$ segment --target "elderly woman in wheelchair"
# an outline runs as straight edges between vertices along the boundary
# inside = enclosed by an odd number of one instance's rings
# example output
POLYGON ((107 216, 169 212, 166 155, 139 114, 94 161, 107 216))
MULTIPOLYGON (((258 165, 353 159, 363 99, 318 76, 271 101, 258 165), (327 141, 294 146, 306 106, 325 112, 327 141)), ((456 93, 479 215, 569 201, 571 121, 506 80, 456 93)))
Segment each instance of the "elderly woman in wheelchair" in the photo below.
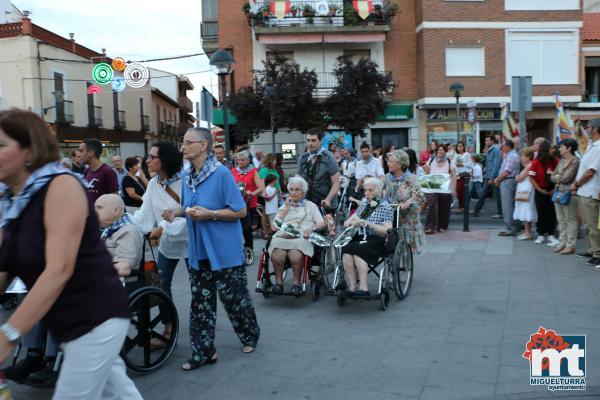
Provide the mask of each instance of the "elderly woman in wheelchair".
POLYGON ((314 256, 314 249, 309 237, 313 231, 323 229, 327 224, 320 212, 318 206, 312 202, 304 199, 309 187, 307 183, 300 175, 290 178, 287 186, 289 195, 284 204, 279 209, 272 227, 276 231, 271 240, 268 251, 273 264, 276 281, 272 290, 273 294, 282 294, 284 290, 283 285, 283 274, 286 261, 288 258, 293 271, 294 283, 291 288, 290 294, 298 296, 302 294, 301 279, 306 256, 310 257, 314 256))
POLYGON ((367 279, 370 264, 375 266, 385 252, 386 232, 392 227, 394 214, 392 209, 386 201, 382 199, 383 183, 377 178, 368 178, 363 184, 365 196, 361 201, 356 213, 343 223, 345 227, 354 229, 346 229, 345 235, 354 235, 351 240, 342 248, 342 261, 347 282, 348 288, 341 293, 343 297, 366 298, 372 297, 368 288, 367 279), (359 281, 357 285, 357 272, 359 281))

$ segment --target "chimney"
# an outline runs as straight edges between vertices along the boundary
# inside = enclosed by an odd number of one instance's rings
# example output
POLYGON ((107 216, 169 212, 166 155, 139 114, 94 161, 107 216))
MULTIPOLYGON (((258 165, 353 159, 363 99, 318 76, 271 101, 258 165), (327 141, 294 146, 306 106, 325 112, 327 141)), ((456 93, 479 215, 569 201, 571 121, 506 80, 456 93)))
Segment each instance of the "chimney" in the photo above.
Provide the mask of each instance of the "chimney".
POLYGON ((29 19, 30 12, 28 11, 23 11, 22 26, 22 34, 25 35, 32 35, 32 23, 30 17, 29 19))
POLYGON ((69 33, 69 35, 71 43, 71 50, 75 55, 76 53, 76 46, 74 38, 75 33, 69 33))

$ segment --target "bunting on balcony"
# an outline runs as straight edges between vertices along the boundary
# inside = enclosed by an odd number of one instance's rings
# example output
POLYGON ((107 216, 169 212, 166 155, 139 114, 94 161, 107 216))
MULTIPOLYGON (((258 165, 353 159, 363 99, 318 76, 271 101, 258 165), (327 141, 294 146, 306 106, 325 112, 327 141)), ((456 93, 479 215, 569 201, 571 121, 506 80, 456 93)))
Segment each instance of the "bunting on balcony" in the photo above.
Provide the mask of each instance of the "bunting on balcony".
POLYGON ((270 13, 276 17, 278 19, 284 19, 286 14, 290 13, 290 1, 285 1, 277 0, 279 1, 275 1, 270 4, 270 13))
POLYGON ((575 134, 572 125, 569 120, 564 111, 562 103, 559 98, 558 94, 554 94, 556 109, 556 116, 557 120, 556 127, 556 131, 557 143, 565 139, 570 138, 574 138, 575 134))
POLYGON ((368 16, 372 13, 373 9, 373 1, 371 0, 354 0, 353 3, 353 7, 358 14, 362 19, 367 19, 368 16))

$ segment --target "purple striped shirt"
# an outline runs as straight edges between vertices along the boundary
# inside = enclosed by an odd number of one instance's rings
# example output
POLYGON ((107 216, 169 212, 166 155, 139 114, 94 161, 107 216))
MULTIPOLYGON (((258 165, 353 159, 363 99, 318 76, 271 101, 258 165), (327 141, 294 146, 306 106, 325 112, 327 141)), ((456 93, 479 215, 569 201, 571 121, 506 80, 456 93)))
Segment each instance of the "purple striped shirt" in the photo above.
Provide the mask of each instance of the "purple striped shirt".
POLYGON ((504 171, 508 172, 507 178, 514 178, 519 173, 520 167, 520 159, 518 154, 514 149, 512 151, 505 155, 500 170, 500 175, 504 171))

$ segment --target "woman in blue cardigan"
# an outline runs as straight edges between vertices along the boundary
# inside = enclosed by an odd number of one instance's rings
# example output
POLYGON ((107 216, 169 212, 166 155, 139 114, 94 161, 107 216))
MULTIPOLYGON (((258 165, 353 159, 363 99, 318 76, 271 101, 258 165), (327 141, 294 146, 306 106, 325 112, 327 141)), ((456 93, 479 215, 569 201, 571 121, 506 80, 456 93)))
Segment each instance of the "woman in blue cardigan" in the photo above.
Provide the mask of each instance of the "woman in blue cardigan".
POLYGON ((192 296, 190 315, 190 337, 192 357, 181 366, 185 370, 193 370, 205 364, 214 364, 217 360, 214 342, 216 318, 216 298, 218 293, 235 331, 243 345, 243 351, 247 353, 252 352, 257 344, 260 332, 252 302, 248 292, 246 271, 243 265, 243 237, 240 219, 246 216, 247 211, 238 187, 229 171, 217 161, 212 152, 212 136, 209 130, 202 128, 192 128, 186 132, 182 145, 183 157, 192 164, 184 171, 181 200, 182 208, 165 211, 163 217, 169 221, 178 216, 185 216, 188 224, 189 246, 189 272, 192 296))

